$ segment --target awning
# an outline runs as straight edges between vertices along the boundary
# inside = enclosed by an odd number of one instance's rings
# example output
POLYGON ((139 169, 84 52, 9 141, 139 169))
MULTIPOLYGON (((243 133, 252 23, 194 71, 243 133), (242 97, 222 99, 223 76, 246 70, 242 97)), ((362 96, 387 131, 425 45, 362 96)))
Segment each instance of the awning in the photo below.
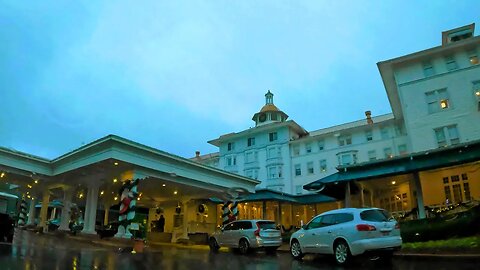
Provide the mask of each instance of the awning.
MULTIPOLYGON (((480 141, 475 141, 454 146, 416 153, 406 156, 354 165, 342 167, 337 167, 338 172, 303 186, 303 188, 310 191, 317 191, 323 194, 337 198, 341 193, 339 189, 344 188, 346 182, 369 180, 435 169, 453 166, 463 164, 480 160, 480 141)), ((355 189, 356 185, 352 184, 351 188, 355 189)))
MULTIPOLYGON (((326 196, 322 194, 291 195, 283 193, 276 191, 265 189, 258 190, 254 193, 251 193, 239 199, 238 202, 243 202, 266 201, 274 201, 291 203, 300 204, 311 204, 329 202, 334 202, 335 200, 334 198, 326 196)), ((210 198, 210 201, 217 203, 224 203, 221 199, 215 198, 210 198)))

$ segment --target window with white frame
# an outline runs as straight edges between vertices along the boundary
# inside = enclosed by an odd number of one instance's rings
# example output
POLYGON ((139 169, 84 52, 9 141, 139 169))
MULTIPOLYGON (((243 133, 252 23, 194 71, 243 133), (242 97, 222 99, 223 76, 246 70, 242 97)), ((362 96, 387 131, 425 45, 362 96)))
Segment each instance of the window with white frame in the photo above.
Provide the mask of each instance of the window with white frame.
POLYGON ((448 94, 447 89, 443 88, 445 89, 433 90, 435 91, 426 92, 425 95, 429 113, 435 113, 449 108, 450 106, 449 98, 448 94))
POLYGON ((468 51, 468 53, 469 61, 471 65, 475 65, 479 64, 480 61, 479 60, 478 55, 475 49, 468 51))
POLYGON ((319 139, 318 144, 319 151, 321 151, 325 149, 325 144, 324 140, 320 140, 319 139))
POLYGON ((235 166, 236 164, 236 156, 232 155, 228 156, 225 157, 226 161, 226 165, 229 166, 235 166))
POLYGON ((327 160, 323 159, 324 160, 320 160, 320 171, 322 172, 326 172, 327 170, 327 160))
POLYGON ((338 142, 339 146, 350 145, 352 144, 352 139, 351 135, 343 135, 338 137, 338 142))
POLYGON ((277 132, 273 132, 269 133, 269 141, 272 142, 277 140, 278 139, 278 135, 277 132))
POLYGON ((404 144, 400 145, 398 145, 398 151, 400 155, 408 154, 407 153, 407 146, 404 144))
POLYGON ((298 156, 300 153, 300 149, 299 145, 296 145, 292 147, 293 149, 293 154, 294 156, 298 156))
POLYGON ((424 75, 425 77, 429 77, 435 75, 435 71, 432 64, 430 63, 432 62, 427 61, 423 63, 423 69, 424 75))
POLYGON ((382 129, 381 127, 381 135, 382 139, 389 139, 390 137, 389 129, 387 127, 383 127, 382 129))
POLYGON ((294 166, 295 170, 295 176, 301 176, 301 165, 299 164, 297 164, 294 166))
POLYGON ((447 70, 451 71, 454 70, 458 69, 458 66, 456 61, 452 54, 450 55, 445 57, 445 61, 447 68, 447 70))
POLYGON ((392 148, 388 147, 386 148, 384 148, 384 152, 385 158, 393 158, 393 155, 392 148))
POLYGON ((268 179, 275 179, 282 178, 282 166, 278 165, 273 165, 275 166, 271 166, 267 167, 268 173, 268 179))
POLYGON ((271 159, 272 158, 277 158, 281 156, 281 148, 279 147, 270 147, 268 148, 267 149, 267 158, 271 159))
POLYGON ((447 126, 434 129, 435 136, 437 141, 438 147, 444 147, 450 145, 454 145, 460 143, 457 127, 456 125, 449 125, 451 126, 447 126))
POLYGON ((245 170, 245 176, 246 176, 253 179, 258 179, 258 169, 247 169, 249 170, 245 170))
POLYGON ((227 150, 230 151, 234 150, 235 146, 236 145, 232 142, 231 142, 227 144, 227 150))
POLYGON ((314 167, 313 162, 308 162, 307 165, 307 173, 310 174, 314 174, 314 167))
POLYGON ((372 141, 373 139, 373 134, 372 130, 368 130, 365 132, 366 140, 368 141, 372 141))
POLYGON ((251 163, 257 161, 257 157, 258 157, 257 151, 249 151, 245 152, 245 163, 251 163))
POLYGON ((373 161, 377 159, 377 157, 376 150, 369 150, 368 153, 368 157, 369 161, 373 161))
POLYGON ((312 147, 311 143, 306 143, 305 146, 306 153, 311 153, 312 151, 312 147))
POLYGON ((255 137, 250 137, 252 138, 248 138, 247 141, 247 145, 248 147, 256 145, 255 144, 255 137))
POLYGON ((477 105, 477 110, 480 111, 480 80, 478 81, 476 81, 472 82, 473 86, 473 93, 476 99, 477 105))
POLYGON ((357 162, 357 151, 350 151, 346 152, 338 153, 337 156, 339 164, 340 165, 342 166, 356 164, 357 162))

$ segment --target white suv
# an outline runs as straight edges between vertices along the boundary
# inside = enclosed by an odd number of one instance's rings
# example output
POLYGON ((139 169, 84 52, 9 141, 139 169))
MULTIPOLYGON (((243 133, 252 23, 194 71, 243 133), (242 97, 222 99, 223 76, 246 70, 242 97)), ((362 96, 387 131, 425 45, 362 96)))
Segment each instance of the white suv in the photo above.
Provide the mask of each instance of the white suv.
POLYGON ((274 252, 282 243, 281 232, 277 230, 274 221, 264 220, 238 220, 225 225, 219 232, 215 232, 209 239, 210 250, 215 251, 222 247, 238 248, 242 254, 246 254, 251 249, 264 248, 268 252, 274 252))
POLYGON ((389 258, 392 256, 393 252, 400 249, 402 244, 399 225, 386 210, 375 208, 344 208, 323 213, 315 217, 298 231, 292 234, 290 241, 290 250, 293 257, 300 260, 306 253, 333 254, 336 262, 341 265, 346 264, 352 256, 368 253, 373 253, 389 258))

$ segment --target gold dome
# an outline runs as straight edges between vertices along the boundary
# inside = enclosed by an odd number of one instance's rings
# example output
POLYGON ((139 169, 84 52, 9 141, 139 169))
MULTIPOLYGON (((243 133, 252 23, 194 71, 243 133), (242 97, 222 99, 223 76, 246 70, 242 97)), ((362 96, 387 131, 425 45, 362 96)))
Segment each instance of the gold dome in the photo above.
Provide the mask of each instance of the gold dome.
POLYGON ((280 111, 275 105, 271 104, 267 104, 265 105, 264 105, 260 111, 261 112, 267 112, 276 111, 280 111))

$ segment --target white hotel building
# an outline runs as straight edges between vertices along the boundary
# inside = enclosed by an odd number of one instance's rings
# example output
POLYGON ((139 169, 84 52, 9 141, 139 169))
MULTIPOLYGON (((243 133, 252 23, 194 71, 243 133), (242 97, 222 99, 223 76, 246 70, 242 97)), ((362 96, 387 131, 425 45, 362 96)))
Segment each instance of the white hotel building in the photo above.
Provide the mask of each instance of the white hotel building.
MULTIPOLYGON (((317 130, 307 131, 293 120, 288 120, 288 115, 274 105, 273 94, 269 91, 265 94, 266 101, 261 110, 253 115, 254 127, 238 132, 223 135, 208 142, 219 147, 219 152, 202 156, 197 152, 196 160, 237 174, 260 180, 257 190, 268 189, 292 195, 311 193, 303 189, 304 185, 338 172, 338 167, 342 168, 361 164, 405 157, 429 150, 437 151, 480 140, 480 67, 479 63, 480 37, 474 37, 474 24, 442 32, 442 42, 440 46, 382 62, 377 64, 392 108, 392 114, 371 117, 370 112, 365 112, 366 117, 357 121, 317 130)), ((420 174, 423 190, 425 205, 441 204, 446 199, 455 197, 456 201, 467 201, 474 198, 480 199, 480 170, 474 170, 480 166, 478 162, 461 165, 469 168, 445 168, 420 174), (459 175, 470 179, 470 184, 455 185, 454 180, 458 179, 459 175), (438 180, 428 180, 428 173, 440 175, 438 180), (454 170, 457 176, 451 175, 454 170)), ((417 197, 415 192, 400 192, 399 197, 417 197)), ((415 205, 414 198, 408 199, 404 206, 412 209, 415 205)), ((407 183, 405 188, 399 187, 400 190, 411 189, 412 183, 407 183)), ((375 204, 382 204, 380 200, 375 199, 375 204)))

